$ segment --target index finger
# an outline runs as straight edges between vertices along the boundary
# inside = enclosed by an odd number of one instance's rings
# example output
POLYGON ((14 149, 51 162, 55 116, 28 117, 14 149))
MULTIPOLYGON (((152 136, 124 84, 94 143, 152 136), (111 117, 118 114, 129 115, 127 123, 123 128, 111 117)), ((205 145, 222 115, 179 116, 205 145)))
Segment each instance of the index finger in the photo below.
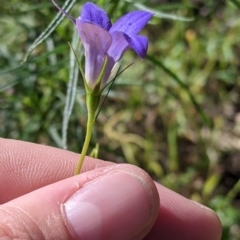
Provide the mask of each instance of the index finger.
MULTIPOLYGON (((56 148, 22 141, 0 138, 0 204, 4 203, 15 198, 47 185, 69 177, 73 176, 74 170, 79 157, 79 154, 56 148)), ((85 172, 97 168, 113 164, 109 162, 86 157, 83 165, 82 172, 85 172)))

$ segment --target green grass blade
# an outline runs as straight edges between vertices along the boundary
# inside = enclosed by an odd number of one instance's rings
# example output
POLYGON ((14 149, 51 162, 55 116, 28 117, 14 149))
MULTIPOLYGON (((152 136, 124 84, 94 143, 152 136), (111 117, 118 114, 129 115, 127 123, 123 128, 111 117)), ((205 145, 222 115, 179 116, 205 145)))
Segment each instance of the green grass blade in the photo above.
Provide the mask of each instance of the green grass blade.
POLYGON ((160 61, 155 58, 152 56, 147 55, 147 59, 153 63, 158 67, 160 68, 176 82, 181 88, 185 90, 189 97, 192 103, 199 114, 202 118, 204 122, 208 127, 212 128, 212 124, 213 124, 210 118, 206 115, 204 111, 198 103, 194 96, 190 90, 187 84, 186 84, 175 74, 160 61))
POLYGON ((10 81, 4 84, 0 84, 0 92, 2 92, 11 87, 12 87, 18 83, 18 81, 17 80, 13 80, 11 81, 10 81))
POLYGON ((48 132, 51 137, 57 145, 59 147, 61 147, 62 144, 61 137, 58 132, 56 127, 54 126, 50 126, 48 130, 48 132))
MULTIPOLYGON (((40 35, 29 48, 22 62, 23 63, 25 62, 33 50, 49 36, 56 28, 61 22, 64 19, 65 15, 60 12, 58 12, 54 19, 53 19, 45 30, 45 31, 40 34, 40 35)), ((76 1, 77 0, 66 0, 62 8, 67 12, 71 10, 72 7, 76 1)))
POLYGON ((236 0, 228 0, 231 2, 237 7, 240 8, 240 2, 239 2, 236 0))
POLYGON ((154 17, 158 17, 159 18, 175 20, 180 21, 192 21, 195 19, 191 17, 186 17, 180 16, 173 14, 166 13, 152 8, 146 6, 140 3, 134 3, 136 2, 129 0, 125 0, 133 4, 135 8, 146 11, 154 13, 154 17))
MULTIPOLYGON (((67 92, 65 105, 64 110, 62 125, 62 145, 63 149, 67 149, 67 136, 69 120, 71 115, 75 100, 76 96, 77 83, 79 75, 79 70, 78 63, 76 60, 74 51, 70 51, 70 64, 69 81, 67 87, 67 92)), ((74 48, 78 47, 77 46, 79 41, 79 37, 78 36, 77 31, 74 31, 73 37, 71 45, 74 48)))

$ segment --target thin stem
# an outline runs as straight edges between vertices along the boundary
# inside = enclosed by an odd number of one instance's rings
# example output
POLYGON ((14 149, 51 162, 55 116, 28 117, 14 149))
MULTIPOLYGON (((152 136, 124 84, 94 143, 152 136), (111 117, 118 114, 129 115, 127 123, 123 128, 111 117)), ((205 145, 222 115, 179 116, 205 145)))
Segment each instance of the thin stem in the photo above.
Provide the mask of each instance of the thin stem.
POLYGON ((83 163, 85 157, 88 149, 91 138, 93 126, 94 124, 94 115, 95 111, 90 107, 90 110, 88 107, 88 116, 87 125, 86 134, 83 147, 80 155, 79 162, 78 160, 77 166, 75 170, 74 175, 78 175, 80 173, 83 163))
MULTIPOLYGON (((99 103, 101 94, 100 87, 108 61, 108 57, 106 56, 102 69, 98 78, 95 86, 93 90, 89 88, 86 80, 84 81, 86 89, 86 93, 87 93, 86 97, 87 113, 88 113, 87 126, 86 134, 83 147, 80 156, 77 166, 75 170, 74 175, 78 175, 80 173, 82 165, 88 149, 91 138, 93 127, 95 120, 95 113, 99 103)), ((77 57, 76 53, 72 47, 73 52, 75 53, 76 59, 77 59, 81 70, 81 66, 80 62, 77 57)))
POLYGON ((52 2, 56 8, 60 11, 67 17, 75 24, 76 24, 76 20, 68 14, 65 10, 60 7, 59 6, 54 0, 52 0, 52 2))

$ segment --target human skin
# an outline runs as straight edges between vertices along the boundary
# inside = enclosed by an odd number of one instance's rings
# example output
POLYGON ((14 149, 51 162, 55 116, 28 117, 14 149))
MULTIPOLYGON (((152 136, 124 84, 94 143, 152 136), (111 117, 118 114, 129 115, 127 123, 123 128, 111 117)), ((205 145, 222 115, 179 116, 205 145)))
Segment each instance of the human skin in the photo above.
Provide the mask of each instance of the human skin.
POLYGON ((148 174, 139 168, 128 164, 116 164, 86 157, 81 174, 77 176, 72 176, 79 156, 75 153, 51 147, 19 141, 0 138, 0 239, 104 239, 120 239, 125 240, 136 239, 155 240, 159 239, 168 240, 182 239, 209 240, 221 240, 221 224, 216 214, 206 207, 189 200, 157 183, 152 181, 148 174))

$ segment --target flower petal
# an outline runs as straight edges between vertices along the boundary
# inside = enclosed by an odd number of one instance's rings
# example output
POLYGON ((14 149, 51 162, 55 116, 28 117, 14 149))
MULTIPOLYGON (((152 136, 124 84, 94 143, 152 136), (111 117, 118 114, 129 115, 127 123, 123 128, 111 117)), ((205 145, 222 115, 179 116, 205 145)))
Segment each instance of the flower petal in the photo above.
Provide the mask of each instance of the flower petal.
POLYGON ((110 30, 110 33, 114 33, 112 32, 116 31, 122 32, 128 35, 137 35, 141 30, 147 23, 151 18, 153 15, 154 14, 144 11, 133 11, 125 15, 116 21, 113 25, 110 30))
POLYGON ((108 31, 111 27, 112 25, 110 20, 106 12, 93 3, 88 2, 83 5, 83 6, 80 18, 81 23, 82 22, 87 22, 95 24, 103 28, 108 31))
POLYGON ((147 52, 148 46, 148 38, 144 36, 131 36, 133 37, 127 36, 125 35, 126 40, 129 44, 129 46, 140 56, 138 57, 145 58, 147 52))
POLYGON ((125 51, 129 49, 129 44, 125 37, 123 33, 119 32, 114 32, 112 33, 111 34, 112 38, 112 42, 111 46, 108 51, 108 55, 113 58, 115 62, 119 61, 119 60, 122 56, 122 55, 125 51))
POLYGON ((78 18, 76 21, 77 30, 84 46, 85 52, 85 77, 88 84, 90 88, 94 88, 97 80, 102 69, 104 62, 105 59, 107 55, 107 52, 110 47, 112 42, 112 38, 110 34, 105 30, 102 28, 90 23, 82 23, 78 18))

